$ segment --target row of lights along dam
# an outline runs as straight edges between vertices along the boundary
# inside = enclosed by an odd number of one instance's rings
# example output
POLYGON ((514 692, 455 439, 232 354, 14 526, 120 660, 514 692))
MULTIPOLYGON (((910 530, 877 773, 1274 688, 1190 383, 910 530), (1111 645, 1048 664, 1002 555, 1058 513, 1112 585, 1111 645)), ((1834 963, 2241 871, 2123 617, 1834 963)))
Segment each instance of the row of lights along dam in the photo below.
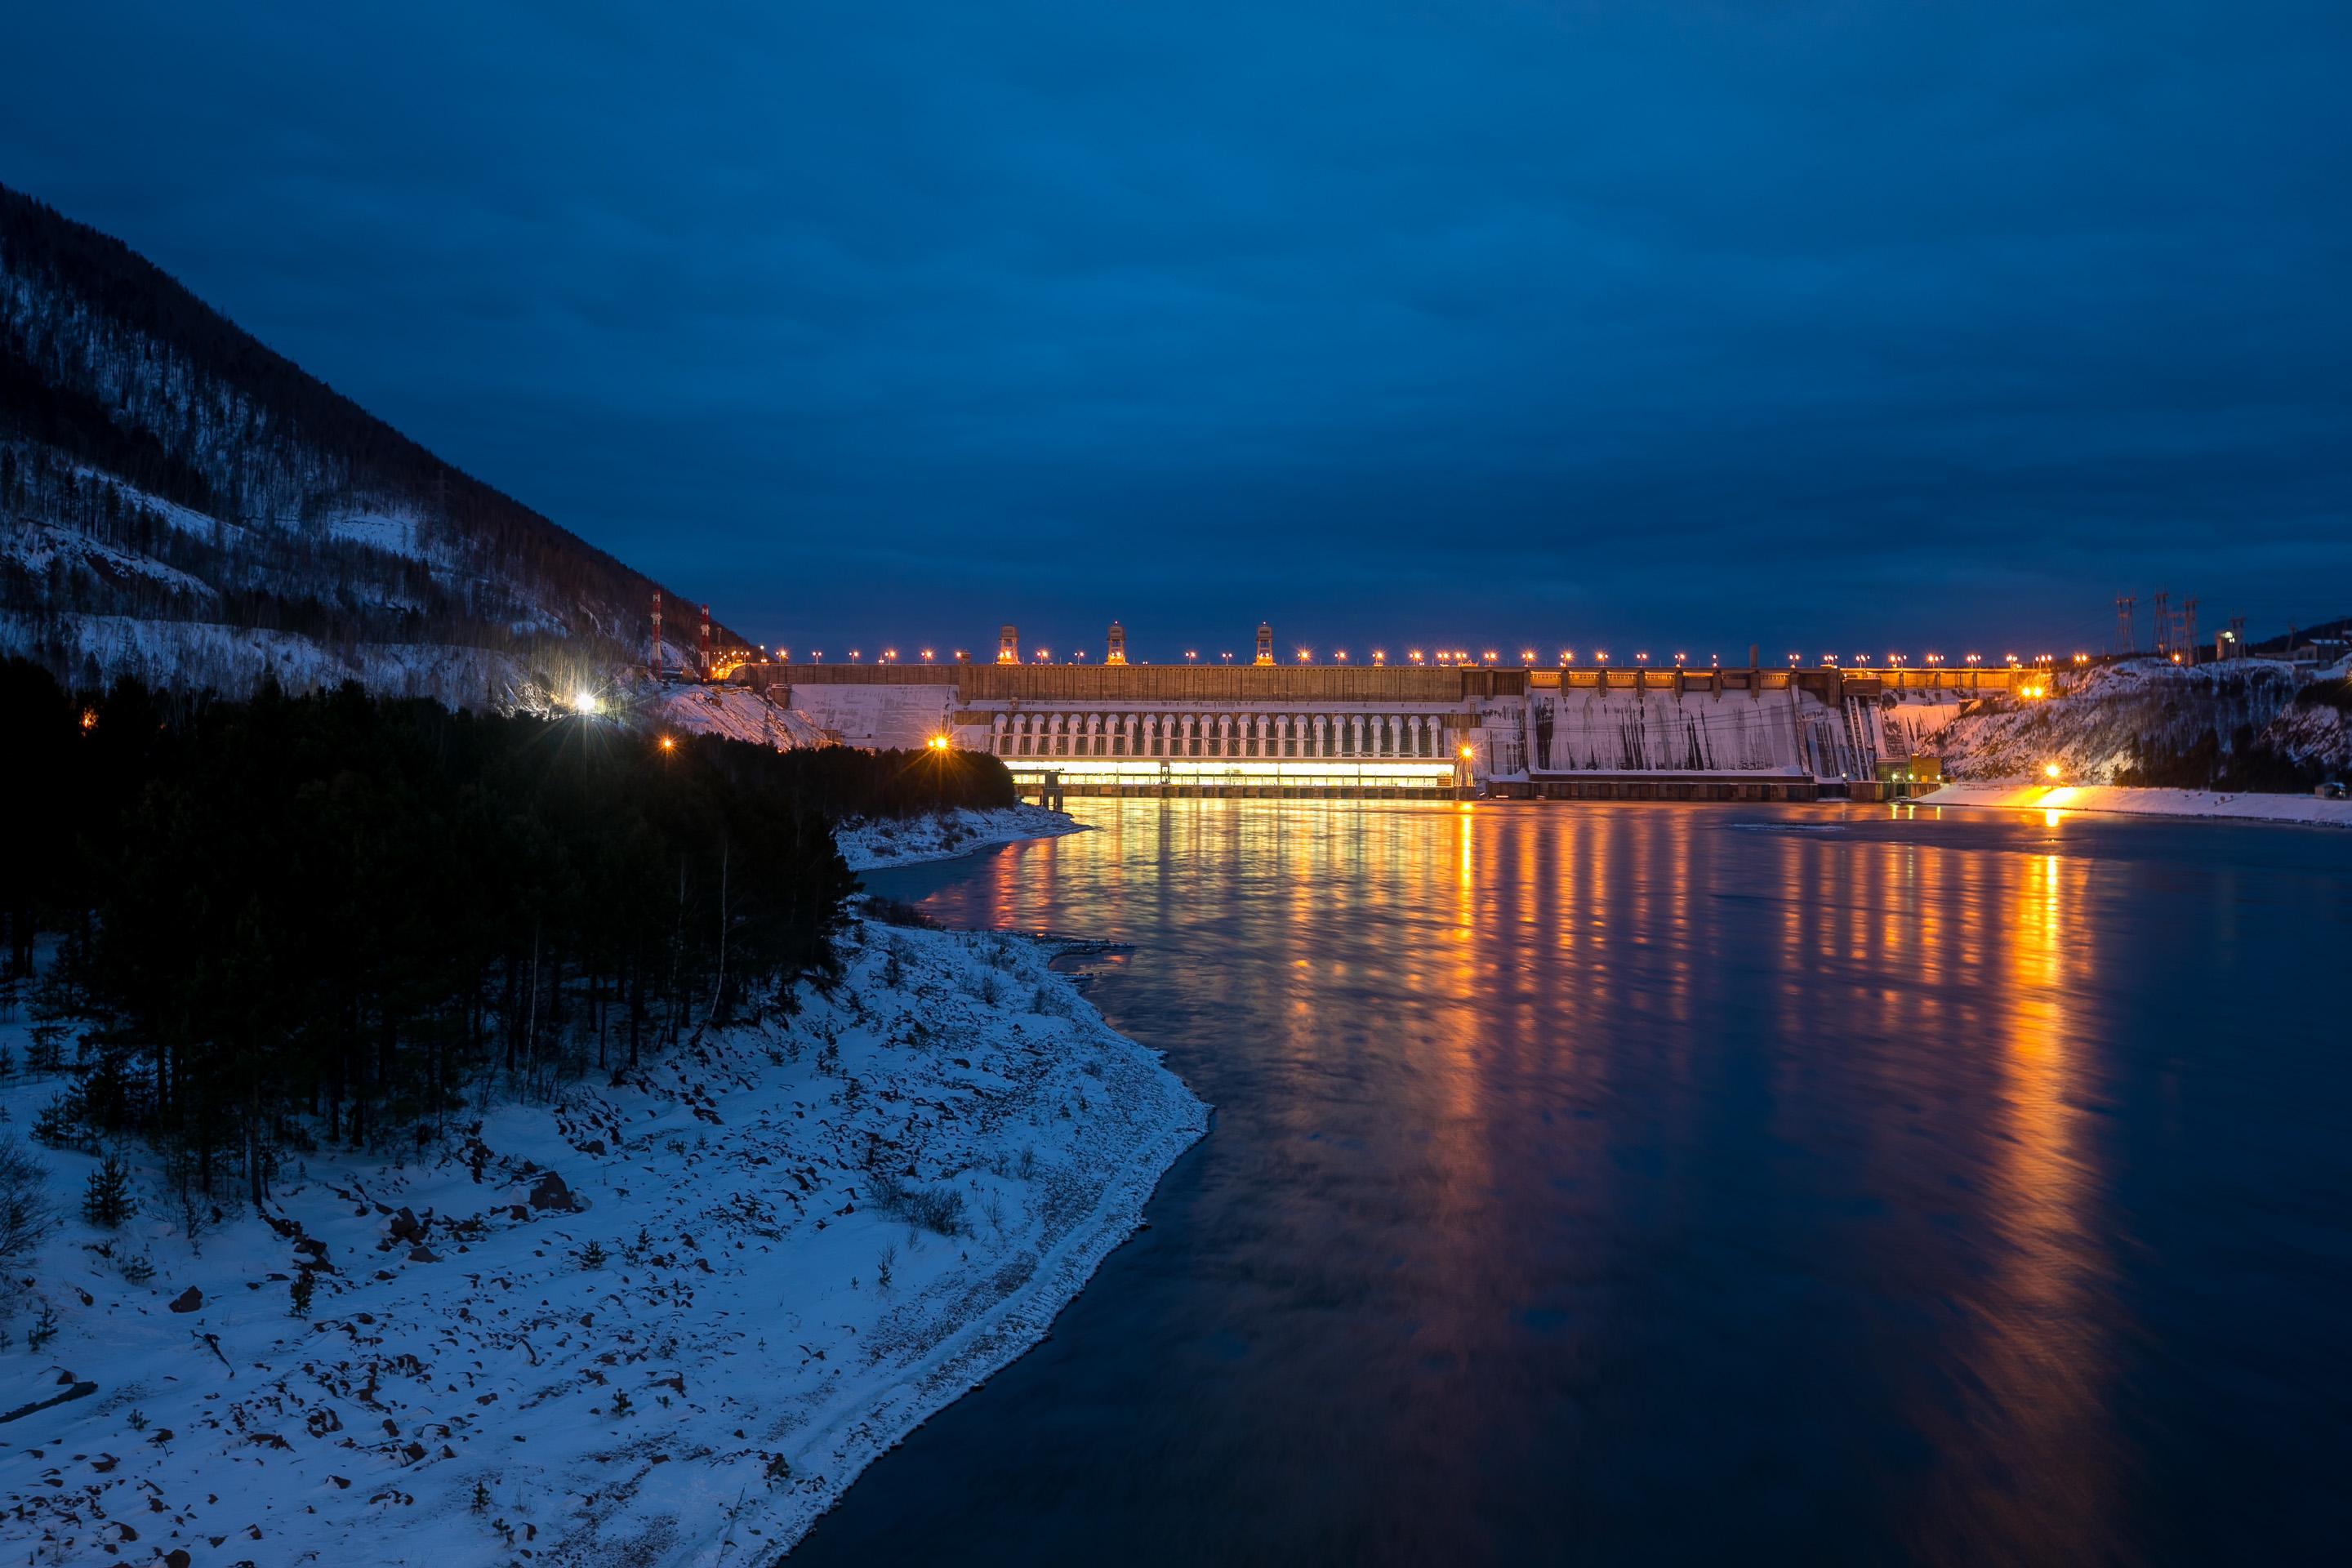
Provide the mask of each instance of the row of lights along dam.
MULTIPOLYGON (((1549 659, 1535 647, 1523 647, 1508 661, 1501 650, 1413 647, 1393 658, 1387 648, 1376 646, 1360 660, 1345 648, 1332 650, 1328 661, 1342 666, 1356 662, 1381 668, 1398 661, 1412 667, 1457 668, 1537 668, 1539 664, 1609 666, 1612 656, 1606 648, 1557 648, 1549 659)), ((1822 668, 1941 668, 1955 662, 1962 668, 1985 665, 1986 656, 1969 651, 1954 661, 1935 651, 1915 658, 1903 652, 1841 654, 1832 650, 1812 655, 1792 650, 1785 657, 1790 667, 1813 663, 1822 668)), ((994 659, 997 664, 1088 664, 1087 649, 1066 650, 1059 660, 1051 647, 1022 648, 1015 626, 1003 626, 994 659)), ((1125 667, 1144 661, 1129 659, 1124 628, 1115 621, 1109 627, 1099 666, 1125 667)), ((1258 668, 1286 662, 1276 656, 1271 625, 1261 623, 1250 665, 1258 668)), ((971 664, 971 651, 956 647, 943 656, 932 647, 913 650, 916 664, 971 664)), ((863 647, 846 650, 848 663, 899 664, 906 661, 898 647, 884 647, 869 657, 863 647)), ((2011 651, 2000 662, 2011 668, 2054 668, 2061 660, 2047 652, 2024 657, 2011 651)), ((1182 664, 1237 664, 1236 653, 1226 649, 1210 657, 1194 647, 1181 654, 1182 664)), ((1695 659, 1686 651, 1657 656, 1656 667, 1691 668, 1695 659)), ((1306 666, 1318 661, 1314 649, 1297 647, 1289 652, 1288 661, 1306 666)), ((1653 667, 1652 652, 1638 650, 1617 662, 1641 668, 1653 667)), ((2094 656, 2077 651, 2064 662, 2079 667, 2094 662, 2094 656)), ((772 649, 775 660, 791 663, 793 650, 781 646, 772 649)), ((825 663, 824 649, 805 649, 804 662, 825 663)), ((1706 668, 1722 668, 1721 655, 1709 654, 1706 668)))

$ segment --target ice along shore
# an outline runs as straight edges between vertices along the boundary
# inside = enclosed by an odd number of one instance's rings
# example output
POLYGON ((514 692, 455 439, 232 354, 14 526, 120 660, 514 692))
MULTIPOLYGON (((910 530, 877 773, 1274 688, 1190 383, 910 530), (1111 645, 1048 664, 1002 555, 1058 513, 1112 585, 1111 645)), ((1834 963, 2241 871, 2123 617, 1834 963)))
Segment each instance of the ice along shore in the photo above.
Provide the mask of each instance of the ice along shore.
MULTIPOLYGON (((1115 1032, 1049 964, 1051 947, 1014 936, 903 929, 865 921, 845 938, 845 977, 788 1020, 718 1033, 606 1086, 597 1078, 545 1106, 501 1106, 419 1159, 290 1156, 268 1213, 188 1226, 152 1163, 136 1173, 142 1212, 106 1233, 77 1216, 95 1152, 33 1148, 64 1222, 19 1268, 0 1394, 0 1541, 68 1560, 215 1557, 370 1563, 766 1563, 797 1541, 863 1469, 919 1424, 1033 1346, 1107 1255, 1132 1232, 1163 1172, 1207 1129, 1208 1110, 1150 1051, 1115 1032), (315 1282, 300 1316, 292 1286, 307 1272, 315 1282)), ((58 1083, 19 1074, 5 1087, 14 1128, 26 1127, 58 1083)))
POLYGON ((905 819, 864 819, 842 824, 836 831, 836 840, 849 869, 861 872, 950 859, 1026 839, 1058 837, 1086 830, 1086 826, 1063 811, 1018 804, 1010 807, 943 811, 905 819))
POLYGON ((2145 816, 2217 819, 2352 827, 2352 802, 2298 795, 2053 784, 2047 781, 2013 779, 1954 783, 1914 799, 1915 805, 2079 812, 2145 816))

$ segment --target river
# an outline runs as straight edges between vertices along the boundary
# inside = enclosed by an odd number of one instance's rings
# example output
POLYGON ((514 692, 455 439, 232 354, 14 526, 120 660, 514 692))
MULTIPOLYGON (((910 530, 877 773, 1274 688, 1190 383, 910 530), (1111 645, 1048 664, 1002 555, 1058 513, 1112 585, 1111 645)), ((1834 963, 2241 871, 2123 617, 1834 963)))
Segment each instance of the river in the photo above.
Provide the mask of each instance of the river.
POLYGON ((1084 964, 1097 1005, 1218 1108, 1213 1131, 1165 1177, 1139 1236, 1112 1257, 1042 1345, 880 1460, 792 1556, 793 1563, 2282 1561, 2333 1555, 2352 1439, 2352 1032, 2346 1025, 2352 835, 2319 829, 1840 807, 1078 802, 1094 832, 866 879, 951 924, 1052 930, 1134 944, 1084 964))

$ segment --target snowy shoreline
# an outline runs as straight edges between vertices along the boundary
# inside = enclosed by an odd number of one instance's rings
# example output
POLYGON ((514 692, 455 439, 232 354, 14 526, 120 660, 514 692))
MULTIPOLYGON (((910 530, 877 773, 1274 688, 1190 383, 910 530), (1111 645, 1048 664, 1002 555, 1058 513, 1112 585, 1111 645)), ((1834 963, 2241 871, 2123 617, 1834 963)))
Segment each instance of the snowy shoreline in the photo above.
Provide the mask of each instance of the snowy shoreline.
MULTIPOLYGON (((154 1155, 132 1145, 141 1211, 118 1231, 97 1230, 77 1210, 95 1153, 32 1146, 64 1221, 33 1256, 14 1259, 0 1384, 0 1488, 15 1500, 0 1539, 70 1560, 169 1553, 357 1563, 770 1563, 801 1538, 867 1465, 929 1417, 1033 1347, 1108 1254, 1132 1233, 1162 1174, 1207 1129, 1208 1110, 1150 1050, 1116 1033, 1049 964, 1056 947, 1016 937, 901 929, 865 921, 845 941, 845 981, 791 1018, 680 1046, 614 1089, 592 1073, 548 1106, 501 1105, 420 1159, 288 1151, 268 1221, 236 1209, 193 1250, 154 1155), (299 1262, 317 1258, 308 1317, 289 1304, 299 1262), (36 1352, 26 1335, 46 1306, 58 1331, 36 1352)), ((14 1137, 63 1081, 18 1073, 4 1086, 14 1137)), ((22 1023, 0 1027, 21 1060, 22 1023)))
POLYGON ((1086 826, 1063 811, 1023 805, 1004 808, 952 810, 908 819, 856 820, 840 825, 835 838, 851 871, 865 871, 940 861, 1030 838, 1057 837, 1086 830, 1086 826))
POLYGON ((1912 801, 1916 805, 2079 812, 2176 818, 2197 818, 2352 827, 2352 801, 2323 799, 2310 795, 2231 793, 2104 785, 2065 785, 2023 779, 1951 783, 1912 801))

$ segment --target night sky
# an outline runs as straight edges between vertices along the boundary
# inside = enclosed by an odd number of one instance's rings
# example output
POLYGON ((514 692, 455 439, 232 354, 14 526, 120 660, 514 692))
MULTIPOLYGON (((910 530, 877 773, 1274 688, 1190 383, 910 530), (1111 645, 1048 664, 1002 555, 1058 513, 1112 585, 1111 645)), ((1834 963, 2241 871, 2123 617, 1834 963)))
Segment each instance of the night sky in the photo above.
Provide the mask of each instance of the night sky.
POLYGON ((2100 648, 2118 591, 2197 593, 2207 629, 2241 612, 2256 633, 2352 609, 2352 11, 2344 0, 1734 3, 868 0, 719 6, 403 5, 364 23, 321 5, 93 4, 14 7, 0 103, 0 178, 127 240, 257 335, 441 453, 768 639, 801 647, 986 645, 1007 618, 1033 647, 1089 646, 1118 615, 1145 658, 1233 647, 1270 616, 1286 649, 1411 645, 1710 652, 2100 648))

